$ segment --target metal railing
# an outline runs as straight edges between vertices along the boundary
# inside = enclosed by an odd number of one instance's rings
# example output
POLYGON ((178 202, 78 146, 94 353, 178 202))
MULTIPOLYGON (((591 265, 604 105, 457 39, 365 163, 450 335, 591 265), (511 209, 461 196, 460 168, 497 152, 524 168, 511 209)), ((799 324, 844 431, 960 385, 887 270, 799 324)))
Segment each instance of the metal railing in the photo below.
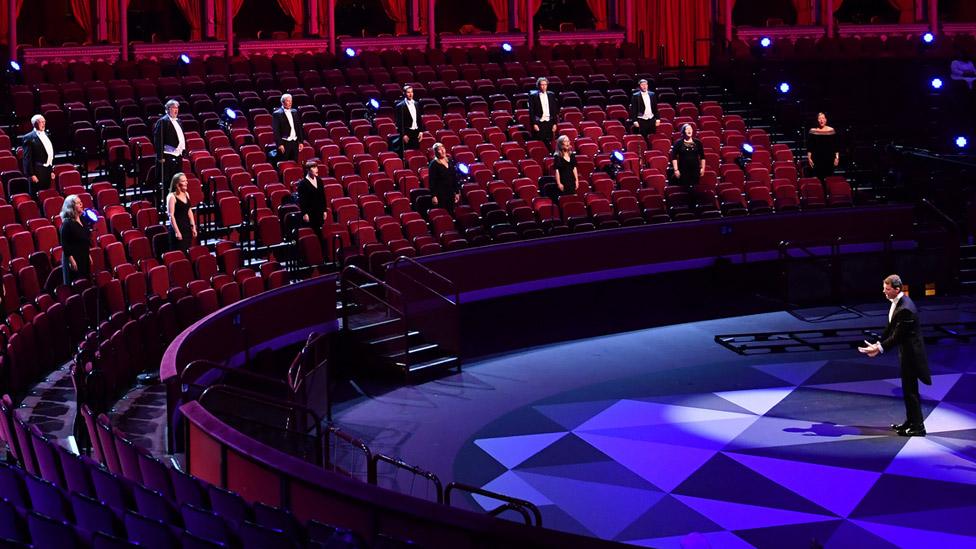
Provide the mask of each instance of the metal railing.
POLYGON ((460 355, 461 347, 459 306, 460 302, 460 294, 456 284, 452 281, 413 259, 405 256, 400 256, 389 267, 386 277, 390 284, 399 291, 403 299, 404 315, 408 330, 416 330, 422 332, 426 340, 437 344, 446 352, 456 356, 460 355))
MULTIPOLYGON (((437 475, 433 473, 407 463, 400 459, 380 454, 373 454, 370 466, 370 483, 374 485, 379 485, 379 463, 385 463, 394 467, 395 471, 405 471, 411 474, 415 480, 418 477, 425 479, 428 485, 433 487, 435 499, 437 503, 444 503, 444 492, 442 484, 437 475)), ((396 483, 393 484, 389 489, 396 489, 396 483)), ((414 496, 412 488, 408 493, 414 496)))
POLYGON ((497 516, 509 510, 519 513, 526 524, 538 527, 542 527, 542 516, 537 506, 528 501, 508 496, 473 486, 451 481, 445 489, 445 504, 451 505, 451 495, 453 491, 463 492, 496 500, 504 503, 486 512, 492 516, 497 516))
POLYGON ((365 325, 377 324, 388 321, 400 321, 401 325, 394 328, 402 337, 402 348, 397 349, 404 354, 404 360, 409 360, 409 330, 405 321, 404 298, 402 293, 394 287, 355 265, 349 265, 343 269, 340 278, 340 292, 343 305, 342 310, 343 330, 348 333, 355 329, 350 312, 353 303, 362 308, 356 312, 357 321, 365 325))

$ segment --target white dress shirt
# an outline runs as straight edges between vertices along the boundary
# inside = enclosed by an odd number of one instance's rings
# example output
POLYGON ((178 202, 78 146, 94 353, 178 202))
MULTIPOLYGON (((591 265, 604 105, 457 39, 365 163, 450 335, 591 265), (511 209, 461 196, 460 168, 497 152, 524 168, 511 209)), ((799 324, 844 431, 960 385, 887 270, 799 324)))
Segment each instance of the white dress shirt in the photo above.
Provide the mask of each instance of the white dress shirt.
POLYGON ((418 128, 417 120, 418 120, 416 108, 415 104, 413 100, 406 100, 406 106, 412 118, 412 125, 408 128, 411 130, 417 130, 418 128))
POLYGON ((540 117, 540 121, 550 121, 550 114, 548 98, 548 94, 540 92, 540 101, 541 109, 542 113, 540 117))
POLYGON ((47 157, 43 165, 50 168, 53 164, 54 155, 53 146, 46 132, 42 131, 35 131, 44 148, 46 152, 47 157))
POLYGON ((289 109, 284 109, 284 113, 287 120, 289 124, 290 130, 288 137, 285 138, 286 141, 296 141, 297 137, 294 123, 291 110, 289 109))
POLYGON ((178 145, 171 150, 163 150, 167 153, 177 157, 181 156, 186 146, 185 137, 180 124, 177 118, 170 117, 170 120, 175 129, 178 139, 178 145))
POLYGON ((645 120, 649 120, 653 118, 653 113, 651 105, 650 96, 649 92, 641 92, 641 96, 644 106, 644 110, 640 118, 645 120))

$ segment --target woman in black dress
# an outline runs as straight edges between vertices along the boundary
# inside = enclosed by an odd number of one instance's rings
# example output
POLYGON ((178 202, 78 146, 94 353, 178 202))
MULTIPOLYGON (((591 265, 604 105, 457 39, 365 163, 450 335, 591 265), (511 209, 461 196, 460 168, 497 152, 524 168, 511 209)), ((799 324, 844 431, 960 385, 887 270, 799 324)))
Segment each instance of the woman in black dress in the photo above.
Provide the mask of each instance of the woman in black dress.
POLYGON ((827 125, 827 119, 825 113, 821 112, 817 114, 817 126, 810 129, 807 138, 807 161, 815 176, 822 181, 834 173, 834 168, 839 165, 839 154, 836 131, 831 126, 827 125))
POLYGON ((60 230, 62 249, 62 260, 63 280, 65 285, 71 284, 74 280, 85 279, 90 276, 90 230, 82 221, 83 204, 77 195, 72 194, 65 198, 60 215, 63 221, 60 230))
POLYGON ((577 160, 567 135, 560 135, 557 139, 553 167, 557 187, 560 195, 571 195, 576 194, 578 182, 577 160))
POLYGON ((447 155, 445 146, 438 142, 433 145, 432 150, 434 157, 429 164, 429 187, 433 195, 433 206, 447 209, 453 215, 454 207, 460 196, 460 190, 455 163, 447 155))
POLYGON ((167 208, 170 224, 169 230, 170 238, 170 249, 175 250, 187 251, 193 243, 193 239, 197 236, 196 225, 187 189, 187 177, 181 172, 174 175, 171 181, 171 188, 167 198, 167 208))
POLYGON ((672 166, 676 183, 686 188, 689 193, 693 195, 693 192, 705 170, 705 157, 703 143, 694 136, 694 127, 689 124, 684 124, 681 128, 682 138, 674 142, 671 153, 672 166))
POLYGON ((322 227, 327 220, 328 212, 324 188, 319 179, 319 166, 317 161, 311 160, 305 164, 305 177, 297 182, 298 204, 301 211, 303 221, 322 239, 322 227))

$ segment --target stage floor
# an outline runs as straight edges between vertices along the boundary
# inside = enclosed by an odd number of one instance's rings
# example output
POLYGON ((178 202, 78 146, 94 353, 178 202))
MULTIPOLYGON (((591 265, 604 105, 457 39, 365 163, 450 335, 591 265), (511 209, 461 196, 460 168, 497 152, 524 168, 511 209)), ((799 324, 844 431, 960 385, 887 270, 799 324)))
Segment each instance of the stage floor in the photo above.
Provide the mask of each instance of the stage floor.
MULTIPOLYGON (((715 547, 809 547, 813 538, 828 547, 976 547, 976 342, 946 341, 927 347, 934 384, 922 387, 927 438, 899 438, 887 425, 905 420, 895 353, 871 360, 852 350, 812 351, 742 356, 715 342, 717 334, 852 327, 883 327, 887 317, 886 302, 859 307, 772 313, 655 328, 526 349, 465 364, 463 373, 423 384, 383 392, 365 387, 367 395, 338 407, 335 418, 341 428, 364 439, 373 451, 391 455, 434 472, 445 483, 455 480, 531 501, 541 509, 545 527, 643 546, 678 547, 680 538, 697 531, 715 547)), ((976 301, 943 299, 920 304, 923 324, 976 320, 976 301)), ((402 474, 383 476, 381 482, 423 496, 424 486, 402 474)), ((466 504, 490 509, 498 503, 475 498, 466 504)))

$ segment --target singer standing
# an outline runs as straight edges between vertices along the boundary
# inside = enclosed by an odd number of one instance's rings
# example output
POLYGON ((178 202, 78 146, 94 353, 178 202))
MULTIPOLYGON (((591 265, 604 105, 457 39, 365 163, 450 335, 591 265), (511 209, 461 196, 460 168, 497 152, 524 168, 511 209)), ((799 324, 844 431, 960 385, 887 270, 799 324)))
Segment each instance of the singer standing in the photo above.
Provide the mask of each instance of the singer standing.
POLYGON ((63 280, 65 285, 70 285, 74 280, 85 279, 90 276, 90 230, 82 221, 83 207, 81 199, 76 195, 72 194, 65 198, 60 214, 63 221, 60 230, 60 235, 62 246, 62 262, 63 280))
POLYGON ((165 103, 166 115, 157 120, 153 132, 154 142, 160 179, 159 208, 163 207, 165 194, 174 175, 182 171, 182 160, 186 153, 186 141, 183 129, 178 117, 180 105, 178 101, 171 99, 165 103))

